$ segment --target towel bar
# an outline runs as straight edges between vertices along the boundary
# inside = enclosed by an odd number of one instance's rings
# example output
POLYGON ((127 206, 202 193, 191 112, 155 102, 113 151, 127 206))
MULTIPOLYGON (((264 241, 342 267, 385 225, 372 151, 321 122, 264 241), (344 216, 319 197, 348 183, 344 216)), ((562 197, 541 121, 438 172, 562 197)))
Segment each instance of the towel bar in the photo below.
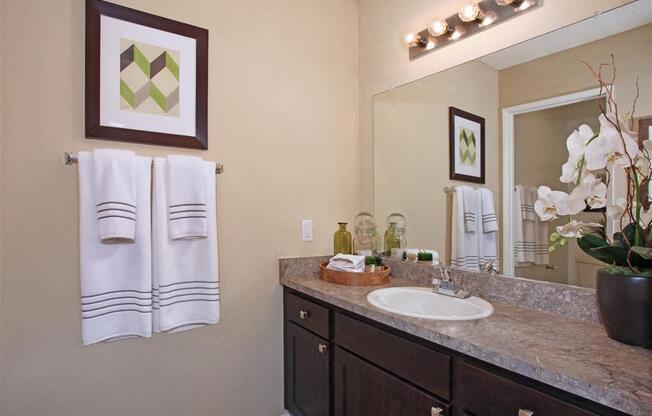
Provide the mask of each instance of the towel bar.
MULTIPOLYGON (((72 165, 77 163, 78 161, 77 154, 74 152, 64 152, 64 158, 63 160, 65 165, 72 165)), ((216 167, 215 172, 217 174, 222 174, 224 171, 224 166, 220 163, 216 163, 216 167)))

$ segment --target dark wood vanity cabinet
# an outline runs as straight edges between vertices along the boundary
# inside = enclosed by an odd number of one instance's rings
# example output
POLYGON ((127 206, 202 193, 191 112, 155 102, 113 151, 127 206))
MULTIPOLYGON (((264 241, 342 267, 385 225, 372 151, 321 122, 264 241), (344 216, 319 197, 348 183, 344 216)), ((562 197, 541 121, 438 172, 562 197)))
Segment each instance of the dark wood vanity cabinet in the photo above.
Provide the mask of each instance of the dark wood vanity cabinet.
POLYGON ((596 416, 623 416, 624 414, 477 360, 417 338, 285 288, 284 296, 285 360, 285 405, 293 416, 596 416))

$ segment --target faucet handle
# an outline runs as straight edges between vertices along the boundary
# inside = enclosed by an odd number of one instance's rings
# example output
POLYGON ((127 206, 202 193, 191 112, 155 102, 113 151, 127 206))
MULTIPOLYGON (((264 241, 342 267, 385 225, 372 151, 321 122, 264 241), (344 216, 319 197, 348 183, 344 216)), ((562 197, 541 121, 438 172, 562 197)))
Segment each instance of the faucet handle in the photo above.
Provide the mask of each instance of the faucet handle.
POLYGON ((493 274, 498 274, 497 261, 493 260, 489 260, 481 263, 479 267, 480 271, 483 272, 493 274))
POLYGON ((451 281, 450 273, 449 269, 444 267, 439 269, 440 270, 441 280, 447 281, 451 281))

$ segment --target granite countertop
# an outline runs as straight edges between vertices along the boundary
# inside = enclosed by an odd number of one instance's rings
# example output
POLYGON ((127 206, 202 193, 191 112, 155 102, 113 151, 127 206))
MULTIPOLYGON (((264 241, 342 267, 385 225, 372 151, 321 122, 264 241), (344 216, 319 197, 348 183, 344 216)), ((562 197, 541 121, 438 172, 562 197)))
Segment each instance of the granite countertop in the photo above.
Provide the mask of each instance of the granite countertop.
POLYGON ((424 286, 412 280, 393 278, 387 286, 365 287, 341 286, 324 282, 313 276, 286 276, 281 274, 280 284, 328 303, 432 342, 585 398, 636 416, 652 416, 652 351, 620 343, 608 338, 602 326, 598 323, 576 320, 519 306, 491 302, 495 310, 491 317, 473 321, 431 321, 407 317, 387 312, 369 304, 366 299, 368 293, 381 287, 414 286, 424 286))

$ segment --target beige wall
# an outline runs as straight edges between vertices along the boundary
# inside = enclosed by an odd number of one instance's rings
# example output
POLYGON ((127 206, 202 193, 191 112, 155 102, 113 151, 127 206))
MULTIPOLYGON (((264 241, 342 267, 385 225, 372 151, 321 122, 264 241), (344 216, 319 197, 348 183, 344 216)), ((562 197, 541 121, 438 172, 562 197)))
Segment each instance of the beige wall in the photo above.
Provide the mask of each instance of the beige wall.
POLYGON ((443 261, 450 260, 446 256, 450 239, 447 235, 447 196, 443 191, 443 187, 457 183, 449 180, 449 106, 453 106, 485 118, 486 169, 486 186, 498 196, 498 112, 498 71, 478 61, 472 61, 449 71, 445 71, 376 96, 374 100, 374 130, 375 134, 374 161, 375 212, 382 232, 385 227, 385 219, 392 212, 400 212, 407 216, 408 223, 407 238, 409 247, 433 249, 438 250, 443 261))
POLYGON ((402 33, 426 27, 428 19, 448 16, 456 12, 467 0, 441 0, 435 2, 431 0, 360 0, 360 173, 360 191, 361 209, 370 209, 373 205, 372 185, 373 179, 372 95, 477 58, 517 43, 592 16, 597 12, 604 11, 630 2, 632 0, 585 0, 579 1, 557 0, 545 0, 542 6, 523 15, 416 60, 409 61, 407 52, 400 43, 402 33))
POLYGON ((80 0, 35 1, 5 0, 2 5, 2 101, 7 104, 2 115, 2 295, 0 309, 2 332, 0 413, 4 416, 45 415, 53 416, 178 415, 277 415, 282 407, 282 293, 278 281, 278 256, 329 253, 337 220, 352 218, 358 206, 355 190, 357 174, 358 8, 356 0, 246 0, 230 1, 120 0, 122 4, 210 29, 209 131, 210 149, 205 152, 84 140, 83 106, 84 50, 84 2, 80 0), (148 156, 182 151, 225 163, 226 173, 218 178, 218 215, 222 293, 222 324, 184 333, 85 347, 81 346, 79 298, 77 168, 62 166, 62 151, 120 146, 148 156), (300 219, 313 218, 315 242, 300 242, 300 219))

